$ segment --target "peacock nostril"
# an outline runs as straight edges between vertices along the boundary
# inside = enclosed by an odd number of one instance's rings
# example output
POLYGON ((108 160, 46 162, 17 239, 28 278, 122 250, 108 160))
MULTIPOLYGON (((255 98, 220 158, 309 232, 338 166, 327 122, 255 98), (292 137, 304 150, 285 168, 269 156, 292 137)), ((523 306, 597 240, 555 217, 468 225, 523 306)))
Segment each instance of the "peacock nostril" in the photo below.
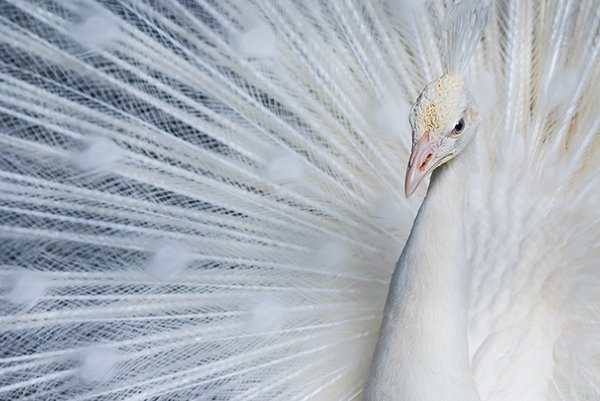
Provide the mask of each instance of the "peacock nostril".
POLYGON ((433 155, 431 152, 429 153, 428 153, 424 161, 420 164, 418 168, 420 172, 424 171, 428 163, 431 159, 433 155))

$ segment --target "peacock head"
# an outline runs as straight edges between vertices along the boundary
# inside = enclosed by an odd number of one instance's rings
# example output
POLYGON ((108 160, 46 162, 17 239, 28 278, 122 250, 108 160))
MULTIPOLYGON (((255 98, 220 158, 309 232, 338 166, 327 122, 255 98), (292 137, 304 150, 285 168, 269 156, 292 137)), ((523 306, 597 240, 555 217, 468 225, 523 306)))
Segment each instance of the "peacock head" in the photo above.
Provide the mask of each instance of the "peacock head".
POLYGON ((473 108, 472 101, 466 90, 464 81, 461 77, 451 74, 447 74, 428 84, 418 98, 410 113, 410 122, 412 129, 412 148, 405 179, 405 192, 407 197, 413 194, 422 179, 439 166, 451 159, 462 151, 474 134, 477 120, 477 114, 473 108))

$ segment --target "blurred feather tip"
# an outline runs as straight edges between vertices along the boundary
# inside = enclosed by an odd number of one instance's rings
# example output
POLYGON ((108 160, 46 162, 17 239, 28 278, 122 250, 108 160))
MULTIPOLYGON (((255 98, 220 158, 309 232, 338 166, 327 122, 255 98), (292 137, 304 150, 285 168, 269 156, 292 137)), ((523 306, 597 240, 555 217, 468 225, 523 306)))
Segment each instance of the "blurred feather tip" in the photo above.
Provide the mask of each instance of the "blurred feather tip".
POLYGON ((75 165, 84 171, 93 172, 109 170, 120 160, 124 157, 124 152, 118 145, 109 138, 97 136, 93 136, 85 139, 85 147, 83 151, 72 153, 72 160, 75 165))
POLYGON ((120 34, 120 29, 115 18, 111 14, 104 10, 83 5, 79 11, 79 19, 70 28, 70 34, 76 41, 89 48, 96 49, 100 49, 107 48, 117 40, 120 34))
POLYGON ((181 274, 188 266, 193 259, 194 255, 190 248, 185 244, 181 242, 168 239, 155 243, 155 250, 146 268, 147 273, 156 278, 171 278, 181 274))
POLYGON ((80 355, 81 363, 79 371, 79 376, 84 382, 91 383, 102 382, 110 380, 113 376, 115 372, 115 366, 123 359, 123 355, 115 349, 106 346, 98 345, 93 345, 83 350, 82 350, 80 355))
POLYGON ((272 155, 263 166, 261 171, 261 175, 268 180, 280 184, 285 184, 296 183, 302 180, 305 174, 304 168, 301 162, 293 155, 285 153, 272 155))
POLYGON ((5 298, 8 302, 19 305, 31 305, 37 303, 46 293, 49 287, 50 281, 43 273, 34 271, 24 271, 20 272, 16 272, 9 278, 10 288, 9 292, 5 296, 5 298))
POLYGON ((350 259, 352 255, 351 249, 345 244, 335 241, 328 241, 318 247, 315 253, 315 259, 314 263, 318 266, 326 267, 330 269, 333 267, 341 265, 345 261, 350 259))
POLYGON ((380 101, 369 104, 366 109, 366 114, 370 123, 373 127, 375 134, 388 139, 396 139, 405 134, 408 139, 410 136, 410 129, 407 116, 410 107, 401 99, 386 98, 380 101))
POLYGON ((288 312, 288 308, 284 302, 277 298, 271 295, 261 295, 250 302, 250 320, 247 328, 252 332, 256 333, 272 331, 275 331, 279 329, 284 325, 288 312))
POLYGON ((277 39, 273 30, 267 23, 262 21, 253 23, 240 33, 234 36, 233 41, 233 46, 243 57, 256 58, 267 58, 275 56, 277 51, 277 39))

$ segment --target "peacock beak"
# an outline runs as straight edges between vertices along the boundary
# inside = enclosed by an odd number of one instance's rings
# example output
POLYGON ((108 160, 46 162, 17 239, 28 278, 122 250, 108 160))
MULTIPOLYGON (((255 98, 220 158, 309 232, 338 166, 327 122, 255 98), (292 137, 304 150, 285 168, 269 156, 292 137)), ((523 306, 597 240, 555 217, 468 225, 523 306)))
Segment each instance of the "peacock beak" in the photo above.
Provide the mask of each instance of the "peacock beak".
POLYGON ((411 196, 414 192, 423 178, 435 167, 435 153, 430 143, 429 131, 426 131, 424 135, 414 144, 413 144, 405 178, 405 193, 407 198, 411 196))

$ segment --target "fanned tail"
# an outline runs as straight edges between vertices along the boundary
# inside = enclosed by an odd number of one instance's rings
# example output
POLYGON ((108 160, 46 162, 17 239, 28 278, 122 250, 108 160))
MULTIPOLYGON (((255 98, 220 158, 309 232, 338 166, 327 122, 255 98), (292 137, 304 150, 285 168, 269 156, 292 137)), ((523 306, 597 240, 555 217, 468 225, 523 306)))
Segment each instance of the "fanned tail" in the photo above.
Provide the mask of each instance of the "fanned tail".
POLYGON ((399 190, 409 140, 406 108, 419 88, 412 82, 419 68, 411 63, 396 64, 408 50, 387 27, 380 6, 350 2, 304 6, 298 3, 102 2, 3 1, 0 5, 0 219, 2 292, 0 326, 0 399, 64 400, 163 399, 251 400, 296 399, 350 399, 358 396, 375 338, 388 279, 418 203, 405 201, 399 190))
MULTIPOLYGON (((405 199, 401 191, 410 142, 407 110, 424 85, 442 73, 443 60, 434 26, 447 9, 441 1, 421 6, 400 0, 396 6, 353 0, 325 2, 150 1, 109 0, 100 2, 0 0, 0 337, 0 399, 31 400, 359 400, 376 337, 390 274, 410 229, 419 198, 405 199)), ((499 1, 490 6, 488 26, 466 69, 484 120, 478 145, 481 165, 474 169, 473 223, 472 263, 508 263, 526 253, 563 262, 542 266, 569 266, 574 290, 582 293, 565 311, 567 329, 556 352, 579 345, 576 363, 563 353, 554 376, 554 399, 576 399, 598 382, 597 354, 598 272, 598 166, 599 9, 592 0, 554 2, 499 1), (580 372, 575 381, 565 380, 572 371, 580 372)))

